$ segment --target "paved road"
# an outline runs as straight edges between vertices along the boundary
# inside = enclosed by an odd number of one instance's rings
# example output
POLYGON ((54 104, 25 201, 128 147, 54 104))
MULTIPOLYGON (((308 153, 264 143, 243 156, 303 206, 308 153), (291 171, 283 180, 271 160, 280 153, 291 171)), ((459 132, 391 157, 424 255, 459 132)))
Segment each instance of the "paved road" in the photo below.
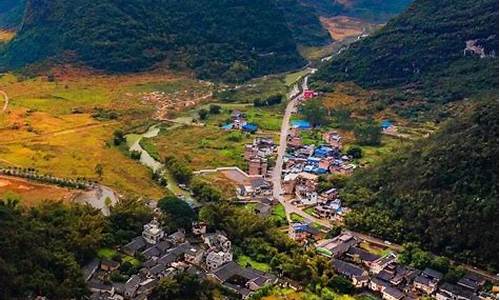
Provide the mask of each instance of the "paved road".
POLYGON ((0 94, 4 97, 4 105, 2 111, 3 114, 7 109, 9 102, 9 98, 5 91, 0 90, 0 94))
MULTIPOLYGON (((296 107, 299 97, 303 94, 299 94, 290 99, 285 110, 282 123, 276 163, 272 176, 273 190, 273 197, 279 201, 284 206, 287 219, 290 224, 291 222, 290 214, 294 213, 303 217, 306 222, 315 222, 327 228, 331 228, 332 226, 329 221, 317 218, 306 213, 301 209, 285 201, 285 200, 282 194, 282 182, 281 178, 284 154, 285 154, 287 146, 287 139, 290 127, 290 118, 296 107)), ((305 77, 302 86, 302 91, 306 90, 307 88, 308 77, 305 77)))

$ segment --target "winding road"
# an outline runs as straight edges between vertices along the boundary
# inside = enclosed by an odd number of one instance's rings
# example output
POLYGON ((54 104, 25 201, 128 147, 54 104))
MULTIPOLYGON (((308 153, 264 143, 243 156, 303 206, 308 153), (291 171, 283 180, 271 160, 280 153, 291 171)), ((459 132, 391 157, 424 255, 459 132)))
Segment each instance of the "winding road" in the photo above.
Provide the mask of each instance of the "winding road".
POLYGON ((0 89, 0 93, 4 98, 4 105, 2 111, 3 114, 7 109, 9 102, 9 98, 6 92, 5 92, 1 90, 0 89))

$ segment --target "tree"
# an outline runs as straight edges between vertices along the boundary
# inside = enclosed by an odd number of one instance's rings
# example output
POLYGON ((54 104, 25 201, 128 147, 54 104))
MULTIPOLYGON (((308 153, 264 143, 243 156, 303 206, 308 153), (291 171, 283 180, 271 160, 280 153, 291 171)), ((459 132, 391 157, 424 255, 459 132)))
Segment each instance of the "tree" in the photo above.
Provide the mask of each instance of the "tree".
POLYGON ((219 114, 221 111, 221 107, 220 105, 212 104, 209 106, 209 110, 210 114, 219 114))
POLYGON ((319 99, 313 99, 315 100, 310 100, 304 103, 300 108, 300 112, 310 124, 314 127, 320 126, 326 124, 328 121, 328 115, 327 111, 319 99))
POLYGON ((381 142, 382 132, 381 128, 378 123, 371 120, 370 121, 364 122, 355 126, 354 130, 354 134, 356 138, 358 144, 362 145, 366 145, 375 146, 380 145, 381 142))
POLYGON ((98 163, 95 167, 95 173, 100 177, 98 178, 102 178, 103 172, 104 172, 104 168, 102 164, 98 163))
POLYGON ((126 141, 126 139, 122 130, 115 130, 113 134, 114 138, 113 139, 114 145, 116 146, 120 145, 126 141))
POLYGON ((361 147, 356 146, 352 146, 347 150, 346 154, 351 156, 355 159, 359 159, 362 158, 363 155, 361 147))
POLYGON ((208 116, 209 111, 203 108, 198 111, 198 114, 201 120, 205 120, 209 117, 208 116))
POLYGON ((350 280, 347 279, 341 276, 335 275, 329 280, 328 285, 329 286, 336 292, 342 294, 349 294, 353 291, 354 287, 350 280))
POLYGON ((201 201, 208 202, 217 202, 222 200, 223 199, 221 191, 207 182, 201 179, 197 179, 192 182, 190 186, 192 190, 194 196, 201 201))
POLYGON ((185 163, 176 159, 175 157, 171 156, 167 156, 165 159, 165 164, 167 168, 171 173, 174 178, 180 183, 181 183, 185 184, 190 182, 192 177, 193 176, 192 171, 185 163))
POLYGON ((158 203, 158 207, 161 209, 165 216, 165 224, 171 231, 175 230, 179 228, 190 229, 194 220, 196 216, 192 208, 184 201, 174 196, 168 196, 161 199, 158 203))
POLYGON ((132 199, 120 199, 110 210, 110 215, 108 218, 108 225, 106 231, 107 241, 110 245, 126 243, 141 232, 144 224, 150 221, 152 217, 152 211, 143 202, 132 199))

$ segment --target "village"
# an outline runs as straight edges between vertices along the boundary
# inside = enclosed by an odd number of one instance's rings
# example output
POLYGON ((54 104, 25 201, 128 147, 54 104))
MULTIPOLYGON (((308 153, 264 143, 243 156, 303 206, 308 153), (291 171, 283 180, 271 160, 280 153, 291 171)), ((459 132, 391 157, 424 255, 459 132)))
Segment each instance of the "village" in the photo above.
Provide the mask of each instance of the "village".
MULTIPOLYGON (((83 268, 84 277, 92 294, 89 299, 121 300, 126 299, 146 299, 160 283, 160 279, 184 272, 195 275, 201 279, 213 280, 244 300, 262 287, 276 284, 279 280, 276 276, 247 267, 243 268, 233 260, 233 254, 231 242, 223 232, 207 232, 207 226, 203 223, 193 223, 190 233, 181 229, 169 235, 165 233, 159 221, 155 218, 149 223, 144 225, 144 229, 141 236, 137 236, 119 250, 124 254, 133 257, 139 257, 142 261, 137 273, 129 275, 123 283, 115 280, 124 269, 124 264, 114 260, 102 259, 95 259, 83 268)), ((155 211, 160 214, 159 210, 155 211)))

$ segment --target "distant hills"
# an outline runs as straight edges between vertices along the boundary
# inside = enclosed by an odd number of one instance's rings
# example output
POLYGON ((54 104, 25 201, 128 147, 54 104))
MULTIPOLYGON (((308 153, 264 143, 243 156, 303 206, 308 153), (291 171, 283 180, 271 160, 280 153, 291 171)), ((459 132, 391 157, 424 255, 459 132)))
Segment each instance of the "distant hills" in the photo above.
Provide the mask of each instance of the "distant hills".
POLYGON ((326 17, 331 17, 340 15, 358 18, 367 21, 375 23, 384 23, 392 17, 397 15, 408 7, 412 0, 299 0, 305 5, 311 7, 316 10, 319 15, 326 17))
POLYGON ((401 86, 410 84, 426 91, 427 97, 440 98, 444 102, 461 99, 486 90, 496 90, 498 85, 498 56, 495 52, 498 47, 498 2, 494 0, 480 0, 476 1, 460 0, 416 0, 407 11, 392 20, 379 32, 359 42, 352 44, 350 48, 319 70, 313 81, 327 83, 342 81, 353 81, 364 87, 375 87, 380 88, 401 86))
POLYGON ((91 67, 116 72, 127 72, 147 69, 161 62, 171 67, 192 69, 202 78, 220 79, 227 81, 238 81, 264 74, 283 71, 301 67, 306 63, 296 50, 298 43, 306 45, 322 45, 331 41, 312 10, 300 4, 295 0, 264 0, 260 1, 242 0, 185 0, 181 1, 167 0, 136 0, 132 1, 114 0, 91 1, 87 0, 27 0, 23 25, 13 41, 7 46, 1 62, 9 68, 15 68, 56 56, 70 54, 91 67))

